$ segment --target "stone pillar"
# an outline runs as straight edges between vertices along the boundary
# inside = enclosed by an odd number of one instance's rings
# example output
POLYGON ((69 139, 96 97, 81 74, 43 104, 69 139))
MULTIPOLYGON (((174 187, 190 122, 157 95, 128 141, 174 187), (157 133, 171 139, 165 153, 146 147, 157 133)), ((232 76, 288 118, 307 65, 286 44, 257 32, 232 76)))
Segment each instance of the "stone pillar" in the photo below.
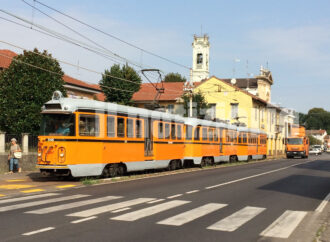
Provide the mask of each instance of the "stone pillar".
POLYGON ((0 131, 0 153, 5 153, 5 132, 0 131))
POLYGON ((28 153, 28 135, 30 134, 26 133, 22 133, 22 149, 23 153, 28 153))

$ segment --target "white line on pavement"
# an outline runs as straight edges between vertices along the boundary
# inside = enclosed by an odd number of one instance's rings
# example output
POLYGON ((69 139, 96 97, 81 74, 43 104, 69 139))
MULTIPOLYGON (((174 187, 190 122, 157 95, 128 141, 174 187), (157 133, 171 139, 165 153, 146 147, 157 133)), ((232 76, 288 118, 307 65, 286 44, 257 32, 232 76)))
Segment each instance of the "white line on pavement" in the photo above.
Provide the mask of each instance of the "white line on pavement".
POLYGON ((180 226, 208 214, 224 207, 228 204, 211 203, 208 204, 204 205, 196 208, 177 215, 158 222, 156 223, 159 224, 165 225, 180 226))
POLYGON ((78 220, 73 221, 69 222, 75 224, 79 223, 91 220, 97 218, 96 216, 91 216, 93 217, 89 217, 78 220))
POLYGON ((82 211, 73 213, 67 215, 65 216, 84 217, 88 217, 99 214, 109 212, 123 208, 148 202, 152 200, 154 200, 154 198, 138 198, 136 199, 130 200, 122 202, 111 204, 82 211))
POLYGON ((200 191, 198 190, 194 190, 186 192, 186 194, 190 194, 195 193, 200 191))
POLYGON ((132 209, 130 207, 126 207, 124 208, 112 211, 111 213, 118 213, 124 211, 132 209))
POLYGON ((159 199, 152 201, 146 203, 151 204, 159 202, 166 200, 164 199, 159 199))
POLYGON ((103 202, 116 199, 123 198, 120 196, 105 196, 107 197, 95 198, 97 199, 92 199, 81 201, 65 204, 54 206, 44 208, 26 212, 24 213, 37 214, 46 214, 54 212, 61 211, 73 208, 75 208, 92 204, 103 202))
POLYGON ((33 235, 39 233, 44 232, 55 229, 55 227, 48 227, 43 229, 42 229, 26 233, 25 233, 21 235, 28 236, 33 235))
POLYGON ((81 198, 86 197, 91 195, 87 195, 77 194, 79 195, 74 195, 70 196, 57 198, 49 199, 38 201, 31 202, 27 203, 24 203, 13 205, 2 207, 0 207, 0 212, 8 211, 17 209, 30 207, 45 204, 57 202, 64 201, 81 198))
POLYGON ((244 208, 221 220, 210 226, 206 229, 222 231, 227 231, 231 232, 234 231, 244 224, 252 219, 266 209, 264 208, 248 206, 244 208))
POLYGON ((262 236, 269 237, 284 238, 288 238, 294 230, 299 224, 308 212, 300 211, 293 211, 287 210, 276 220, 268 227, 262 232, 259 234, 262 236))
POLYGON ((170 199, 182 196, 184 194, 177 194, 175 195, 169 196, 166 198, 170 199))
POLYGON ((210 189, 219 187, 242 181, 253 178, 261 176, 272 173, 283 170, 296 166, 313 161, 312 159, 311 161, 309 161, 292 165, 285 167, 277 169, 271 171, 265 172, 250 176, 246 177, 231 181, 215 185, 206 187, 205 189, 210 189))
POLYGON ((316 212, 320 213, 321 212, 322 212, 324 208, 330 200, 330 192, 323 200, 320 204, 315 211, 316 212))
POLYGON ((129 221, 133 221, 146 217, 156 214, 169 209, 183 205, 190 202, 190 201, 177 200, 173 200, 168 202, 167 202, 156 205, 153 206, 128 213, 112 218, 110 219, 112 220, 129 221))
POLYGON ((16 198, 4 199, 0 200, 0 204, 12 202, 23 201, 30 200, 38 198, 47 197, 58 195, 61 195, 58 193, 46 193, 44 194, 35 195, 20 197, 16 198))

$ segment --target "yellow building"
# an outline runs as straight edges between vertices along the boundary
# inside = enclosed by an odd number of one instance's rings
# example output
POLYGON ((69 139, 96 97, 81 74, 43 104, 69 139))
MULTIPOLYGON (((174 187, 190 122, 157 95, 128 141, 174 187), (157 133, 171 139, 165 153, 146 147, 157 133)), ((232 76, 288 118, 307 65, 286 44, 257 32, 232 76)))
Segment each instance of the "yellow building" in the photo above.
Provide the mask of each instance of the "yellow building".
POLYGON ((203 81, 194 88, 193 92, 203 94, 206 101, 210 106, 210 110, 206 111, 207 116, 230 123, 251 128, 259 129, 267 133, 268 139, 268 156, 274 156, 283 155, 285 150, 284 141, 285 137, 285 124, 285 118, 287 114, 283 109, 272 104, 249 92, 238 87, 232 83, 213 76, 210 78, 203 81))

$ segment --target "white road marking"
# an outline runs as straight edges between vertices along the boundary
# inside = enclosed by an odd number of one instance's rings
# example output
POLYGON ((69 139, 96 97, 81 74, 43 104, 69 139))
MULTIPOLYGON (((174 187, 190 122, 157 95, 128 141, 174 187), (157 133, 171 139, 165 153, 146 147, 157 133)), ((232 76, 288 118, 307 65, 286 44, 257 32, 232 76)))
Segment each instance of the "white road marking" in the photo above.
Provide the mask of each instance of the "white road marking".
POLYGON ((190 194, 195 193, 200 191, 198 190, 194 190, 186 192, 186 194, 190 194))
POLYGON ((112 218, 111 217, 112 220, 129 221, 134 221, 145 217, 150 216, 175 207, 183 205, 187 203, 190 203, 190 201, 176 200, 172 200, 174 201, 171 201, 163 203, 146 208, 135 211, 128 213, 112 218))
POLYGON ((8 211, 23 208, 29 207, 36 206, 44 204, 52 203, 57 202, 69 200, 81 198, 86 197, 91 195, 87 195, 77 194, 79 195, 75 195, 63 197, 58 198, 48 199, 44 200, 25 203, 14 205, 7 206, 3 207, 0 207, 0 212, 8 211))
POLYGON ((175 195, 169 196, 166 198, 170 199, 182 196, 184 194, 177 194, 175 195))
POLYGON ((124 211, 132 209, 130 207, 126 207, 124 208, 112 211, 111 213, 118 213, 124 211))
POLYGON ((46 214, 59 211, 65 210, 69 209, 83 206, 111 200, 122 198, 121 196, 108 196, 104 197, 81 201, 65 204, 49 207, 35 210, 26 212, 24 213, 37 214, 46 214))
POLYGON ((324 208, 330 200, 330 192, 323 200, 320 204, 315 211, 316 212, 320 213, 321 212, 322 212, 324 208))
POLYGON ((69 223, 75 224, 87 221, 97 218, 96 216, 91 216, 93 217, 89 217, 78 220, 72 221, 69 223))
POLYGON ((127 207, 131 206, 148 202, 152 200, 154 200, 154 198, 139 198, 135 199, 122 202, 111 204, 82 211, 73 213, 67 215, 65 216, 84 217, 89 217, 95 215, 112 211, 127 207))
POLYGON ((35 199, 44 197, 48 197, 57 195, 61 195, 58 193, 47 193, 43 194, 29 196, 25 196, 16 198, 4 199, 0 200, 0 204, 12 202, 23 201, 35 199))
POLYGON ((262 236, 269 237, 284 238, 288 238, 294 230, 299 224, 303 219, 307 213, 308 212, 300 211, 292 211, 288 210, 285 212, 276 220, 268 227, 262 232, 259 234, 262 236))
POLYGON ((306 163, 314 161, 312 160, 296 164, 281 168, 266 172, 261 173, 254 175, 242 178, 227 182, 211 186, 205 187, 205 189, 210 189, 219 187, 227 185, 238 182, 253 178, 261 176, 272 173, 283 170, 296 166, 306 163))
POLYGON ((46 228, 45 228, 38 230, 22 234, 22 235, 27 236, 33 235, 39 233, 44 232, 55 229, 55 227, 48 227, 46 228))
POLYGON ((264 208, 248 206, 244 208, 221 220, 210 226, 206 229, 222 231, 227 231, 231 232, 234 231, 247 222, 252 219, 266 209, 264 208))
POLYGON ((151 204, 159 202, 166 200, 164 199, 159 199, 152 201, 146 203, 151 204))
POLYGON ((161 221, 157 222, 157 224, 180 226, 184 224, 192 221, 200 217, 204 216, 208 214, 224 207, 228 204, 211 203, 208 204, 204 205, 188 211, 169 218, 161 221))

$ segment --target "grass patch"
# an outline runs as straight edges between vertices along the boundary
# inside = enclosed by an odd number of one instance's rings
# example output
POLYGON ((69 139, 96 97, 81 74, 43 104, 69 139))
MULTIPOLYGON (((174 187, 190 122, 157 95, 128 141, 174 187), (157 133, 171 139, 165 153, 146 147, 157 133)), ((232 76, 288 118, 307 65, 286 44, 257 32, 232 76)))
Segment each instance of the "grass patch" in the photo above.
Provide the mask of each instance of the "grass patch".
POLYGON ((85 185, 92 185, 97 184, 101 181, 100 180, 95 178, 86 177, 82 179, 81 180, 82 184, 85 185))

